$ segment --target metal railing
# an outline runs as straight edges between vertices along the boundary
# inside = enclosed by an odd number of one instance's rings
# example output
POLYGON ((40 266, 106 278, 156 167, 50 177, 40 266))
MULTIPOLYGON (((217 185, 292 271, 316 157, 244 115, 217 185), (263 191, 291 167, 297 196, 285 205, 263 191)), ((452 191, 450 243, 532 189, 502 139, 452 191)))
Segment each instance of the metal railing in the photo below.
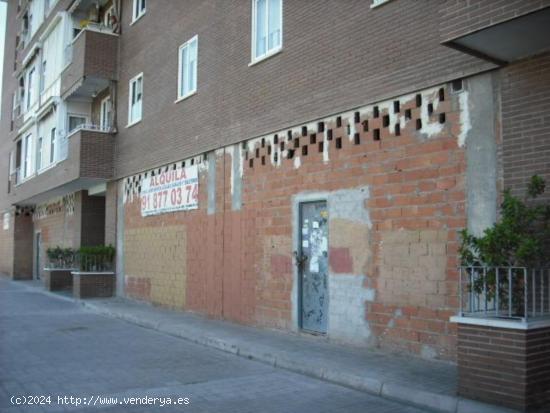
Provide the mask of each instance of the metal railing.
POLYGON ((464 317, 493 318, 527 321, 535 319, 550 318, 550 269, 532 269, 524 267, 494 267, 467 266, 459 268, 459 293, 460 315, 464 317))
POLYGON ((111 272, 115 270, 114 257, 111 255, 85 254, 75 252, 73 253, 66 253, 54 258, 47 258, 46 268, 55 269, 77 270, 83 272, 111 272))
POLYGON ((94 131, 106 133, 108 133, 112 130, 112 126, 104 126, 96 124, 90 123, 82 123, 84 124, 80 124, 71 130, 70 129, 69 135, 71 135, 81 130, 94 131))

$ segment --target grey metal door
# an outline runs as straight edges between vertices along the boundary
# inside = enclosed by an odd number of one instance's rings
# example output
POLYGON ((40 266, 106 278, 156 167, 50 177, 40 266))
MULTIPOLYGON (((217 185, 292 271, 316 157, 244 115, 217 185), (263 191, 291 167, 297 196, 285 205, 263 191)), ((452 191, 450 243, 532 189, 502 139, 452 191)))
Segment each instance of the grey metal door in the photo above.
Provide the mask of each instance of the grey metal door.
POLYGON ((325 201, 304 203, 300 204, 300 236, 299 253, 297 253, 297 260, 300 284, 300 312, 301 328, 312 332, 327 333, 328 297, 328 214, 325 201))

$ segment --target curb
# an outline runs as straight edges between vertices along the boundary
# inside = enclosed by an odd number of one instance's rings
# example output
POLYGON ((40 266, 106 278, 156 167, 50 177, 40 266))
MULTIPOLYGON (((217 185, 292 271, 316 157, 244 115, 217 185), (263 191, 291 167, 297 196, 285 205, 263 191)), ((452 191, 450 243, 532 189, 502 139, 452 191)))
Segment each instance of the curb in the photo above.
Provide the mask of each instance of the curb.
POLYGON ((39 289, 34 286, 22 285, 25 289, 42 293, 48 296, 76 304, 96 314, 111 318, 116 318, 146 328, 186 340, 193 343, 219 350, 286 370, 388 399, 444 413, 516 413, 517 411, 503 408, 455 396, 451 396, 418 389, 394 383, 388 383, 373 377, 368 377, 351 374, 344 370, 327 369, 307 363, 301 363, 282 354, 270 351, 257 346, 244 346, 230 340, 208 335, 192 327, 185 329, 181 327, 145 319, 125 312, 106 308, 104 306, 39 289))

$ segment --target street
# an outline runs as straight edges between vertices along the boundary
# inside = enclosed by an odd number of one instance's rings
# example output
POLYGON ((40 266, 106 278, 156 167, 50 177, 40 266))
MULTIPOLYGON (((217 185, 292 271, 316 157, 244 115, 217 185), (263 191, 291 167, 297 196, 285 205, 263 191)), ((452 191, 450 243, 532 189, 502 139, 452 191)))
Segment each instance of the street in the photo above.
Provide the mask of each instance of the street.
POLYGON ((422 410, 283 370, 195 344, 118 320, 104 317, 88 312, 72 302, 57 299, 25 288, 4 278, 0 278, 0 412, 57 412, 61 411, 140 412, 314 412, 333 412, 420 413, 422 410))

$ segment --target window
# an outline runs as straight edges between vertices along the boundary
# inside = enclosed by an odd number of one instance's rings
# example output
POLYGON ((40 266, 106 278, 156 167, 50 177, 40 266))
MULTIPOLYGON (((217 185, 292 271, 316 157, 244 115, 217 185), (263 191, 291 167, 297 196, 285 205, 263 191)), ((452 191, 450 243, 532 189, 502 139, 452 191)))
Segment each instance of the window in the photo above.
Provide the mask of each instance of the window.
POLYGON ((179 53, 178 94, 178 99, 182 99, 196 92, 197 88, 197 71, 198 37, 196 36, 179 47, 179 53))
POLYGON ((44 91, 46 79, 46 66, 47 62, 45 59, 42 64, 42 71, 40 81, 40 93, 42 93, 44 91))
POLYGON ((129 106, 128 123, 128 127, 140 121, 142 117, 143 81, 143 74, 140 74, 130 80, 129 85, 129 106))
POLYGON ((252 62, 256 61, 275 53, 281 49, 282 45, 282 0, 253 0, 252 41, 252 62))
POLYGON ((50 138, 50 163, 52 163, 55 161, 56 157, 56 150, 55 152, 56 144, 56 129, 55 127, 51 129, 50 138))
POLYGON ((27 101, 26 105, 27 111, 34 102, 33 90, 34 82, 34 74, 35 70, 34 67, 29 70, 27 80, 27 101))
POLYGON ((24 157, 23 174, 24 178, 26 178, 30 176, 32 172, 32 134, 30 134, 25 137, 24 146, 24 157))
POLYGON ((43 159, 42 161, 43 151, 43 138, 41 137, 39 137, 37 144, 37 151, 36 166, 36 170, 39 171, 42 167, 43 159))
POLYGON ((107 97, 101 101, 100 116, 100 128, 103 130, 109 130, 111 125, 110 126, 111 121, 112 105, 110 96, 107 97))
POLYGON ((146 10, 146 0, 134 0, 133 3, 133 16, 132 23, 139 19, 139 18, 145 14, 146 10))
POLYGON ((108 27, 112 27, 113 23, 113 18, 115 14, 114 11, 114 5, 111 5, 105 12, 103 21, 105 26, 108 27))
POLYGON ((70 134, 72 132, 81 126, 86 124, 86 117, 78 115, 69 115, 69 127, 68 129, 70 134))

